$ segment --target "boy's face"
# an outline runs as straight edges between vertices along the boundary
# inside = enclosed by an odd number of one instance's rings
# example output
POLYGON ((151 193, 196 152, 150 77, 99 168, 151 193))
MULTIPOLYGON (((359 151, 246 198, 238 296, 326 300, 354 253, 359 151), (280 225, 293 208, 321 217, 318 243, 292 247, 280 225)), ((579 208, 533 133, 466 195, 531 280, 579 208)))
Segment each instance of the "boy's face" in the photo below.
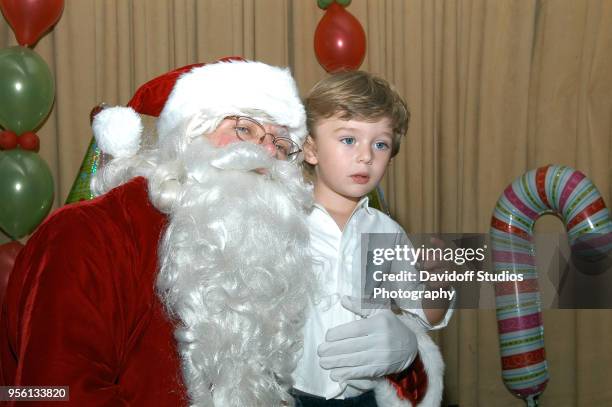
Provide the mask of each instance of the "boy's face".
POLYGON ((316 179, 315 184, 315 194, 325 194, 327 198, 342 197, 357 201, 374 189, 384 175, 391 156, 392 136, 392 130, 389 118, 385 118, 372 122, 357 120, 345 120, 333 116, 327 119, 320 120, 315 126, 315 138, 305 145, 305 161, 315 166, 316 179))

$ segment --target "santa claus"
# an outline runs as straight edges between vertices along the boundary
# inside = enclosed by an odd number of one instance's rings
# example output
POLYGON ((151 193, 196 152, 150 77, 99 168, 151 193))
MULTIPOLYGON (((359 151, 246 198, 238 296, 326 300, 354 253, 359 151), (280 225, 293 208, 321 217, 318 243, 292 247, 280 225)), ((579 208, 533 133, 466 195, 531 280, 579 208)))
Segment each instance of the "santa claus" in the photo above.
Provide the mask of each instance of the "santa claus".
MULTIPOLYGON (((114 158, 98 171, 92 185, 99 198, 61 208, 42 224, 19 256, 8 286, 3 310, 1 366, 2 382, 6 385, 35 386, 68 386, 69 405, 88 406, 291 406, 291 374, 300 355, 306 307, 316 289, 310 263, 305 215, 312 202, 311 188, 303 181, 298 163, 306 134, 305 113, 290 71, 261 63, 239 60, 224 60, 210 65, 192 65, 165 74, 140 87, 127 106, 103 109, 94 119, 93 127, 99 147, 114 158), (140 113, 158 117, 154 142, 143 142, 140 113)), ((393 403, 409 398, 401 396, 428 381, 421 365, 421 379, 416 373, 394 378, 393 403)))

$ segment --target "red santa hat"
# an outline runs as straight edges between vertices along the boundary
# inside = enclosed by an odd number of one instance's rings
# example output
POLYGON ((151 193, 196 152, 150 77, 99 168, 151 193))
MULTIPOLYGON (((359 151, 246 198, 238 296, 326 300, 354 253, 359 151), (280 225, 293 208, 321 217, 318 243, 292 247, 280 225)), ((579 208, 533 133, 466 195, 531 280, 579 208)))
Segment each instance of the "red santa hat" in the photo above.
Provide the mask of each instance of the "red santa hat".
POLYGON ((288 69, 271 66, 260 62, 248 61, 234 57, 229 57, 212 64, 193 64, 166 73, 142 85, 136 92, 126 107, 121 106, 103 109, 93 119, 92 127, 98 145, 102 151, 116 157, 128 157, 136 154, 139 150, 143 128, 139 113, 159 117, 157 121, 157 131, 160 144, 171 144, 180 145, 181 140, 175 140, 180 132, 174 131, 181 125, 191 120, 212 121, 221 119, 226 116, 243 114, 255 111, 259 112, 275 124, 286 127, 292 139, 301 146, 306 136, 305 111, 300 99, 296 84, 288 69))

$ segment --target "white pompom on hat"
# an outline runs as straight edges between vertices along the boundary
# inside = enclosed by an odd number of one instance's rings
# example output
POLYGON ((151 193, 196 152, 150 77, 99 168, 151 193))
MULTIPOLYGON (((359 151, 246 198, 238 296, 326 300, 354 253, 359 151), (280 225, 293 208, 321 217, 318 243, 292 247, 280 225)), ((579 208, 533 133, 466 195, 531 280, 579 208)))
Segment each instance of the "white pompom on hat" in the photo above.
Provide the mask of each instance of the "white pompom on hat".
POLYGON ((193 120, 202 121, 220 120, 226 116, 243 114, 255 111, 260 112, 275 124, 286 127, 291 138, 301 146, 307 136, 305 111, 301 102, 296 84, 288 69, 271 66, 260 62, 250 61, 235 57, 229 57, 212 64, 195 64, 182 67, 157 77, 141 86, 136 92, 126 107, 117 107, 104 109, 94 117, 92 126, 96 139, 101 150, 116 157, 126 157, 136 154, 139 149, 142 127, 138 113, 153 116, 159 116, 157 127, 160 144, 180 144, 180 140, 173 140, 180 132, 176 131, 179 126, 193 120))
POLYGON ((143 127, 141 119, 137 112, 132 108, 119 106, 102 109, 95 117, 92 124, 93 131, 100 149, 104 152, 116 157, 127 157, 135 155, 139 149, 143 127))

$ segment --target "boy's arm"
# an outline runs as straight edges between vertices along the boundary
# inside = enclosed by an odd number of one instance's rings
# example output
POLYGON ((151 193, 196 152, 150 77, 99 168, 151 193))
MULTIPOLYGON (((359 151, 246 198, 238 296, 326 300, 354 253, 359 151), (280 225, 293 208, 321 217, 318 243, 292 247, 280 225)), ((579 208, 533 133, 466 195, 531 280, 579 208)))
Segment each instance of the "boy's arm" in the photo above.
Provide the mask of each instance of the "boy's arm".
MULTIPOLYGON (((383 310, 363 319, 344 324, 328 330, 326 341, 319 348, 320 363, 323 368, 330 370, 330 378, 343 384, 366 379, 375 380, 375 394, 379 406, 410 407, 412 402, 419 406, 438 406, 442 396, 443 380, 443 363, 439 350, 415 316, 408 314, 396 314, 389 310, 383 310)), ((342 304, 349 310, 363 316, 373 310, 361 310, 359 298, 343 297, 342 304)))
MULTIPOLYGON (((446 263, 439 259, 427 259, 423 262, 422 259, 410 259, 402 261, 392 261, 390 274, 395 274, 399 273, 403 270, 408 270, 413 273, 418 280, 414 282, 398 282, 392 283, 392 290, 412 290, 423 294, 428 291, 439 291, 441 288, 449 297, 432 300, 423 296, 416 299, 401 299, 395 301, 401 310, 406 311, 419 317, 419 320, 426 329, 431 330, 443 329, 448 323, 452 315, 456 296, 456 292, 452 286, 447 282, 419 282, 420 271, 425 270, 430 275, 441 273, 445 270, 446 263)), ((411 242, 403 230, 398 236, 396 244, 402 246, 413 247, 411 242)), ((444 243, 441 239, 432 238, 430 242, 433 247, 444 248, 444 243)))
MULTIPOLYGON (((430 299, 423 299, 422 304, 423 312, 431 328, 429 329, 439 329, 446 326, 449 318, 445 318, 448 314, 451 302, 449 299, 438 299, 434 300, 430 299)), ((441 287, 446 290, 451 290, 452 288, 448 286, 441 287)), ((428 290, 434 287, 427 287, 428 290)))
MULTIPOLYGON (((422 304, 422 308, 427 319, 432 329, 439 329, 446 326, 452 314, 453 307, 451 305, 452 301, 447 298, 440 298, 436 300, 428 299, 423 299, 422 304)), ((442 273, 445 269, 445 263, 440 259, 430 259, 422 263, 422 269, 432 274, 442 273)), ((454 290, 448 282, 429 282, 424 285, 427 290, 436 290, 441 288, 446 291, 454 290)), ((430 243, 435 247, 444 249, 445 245, 442 240, 435 238, 431 238, 430 243)))

